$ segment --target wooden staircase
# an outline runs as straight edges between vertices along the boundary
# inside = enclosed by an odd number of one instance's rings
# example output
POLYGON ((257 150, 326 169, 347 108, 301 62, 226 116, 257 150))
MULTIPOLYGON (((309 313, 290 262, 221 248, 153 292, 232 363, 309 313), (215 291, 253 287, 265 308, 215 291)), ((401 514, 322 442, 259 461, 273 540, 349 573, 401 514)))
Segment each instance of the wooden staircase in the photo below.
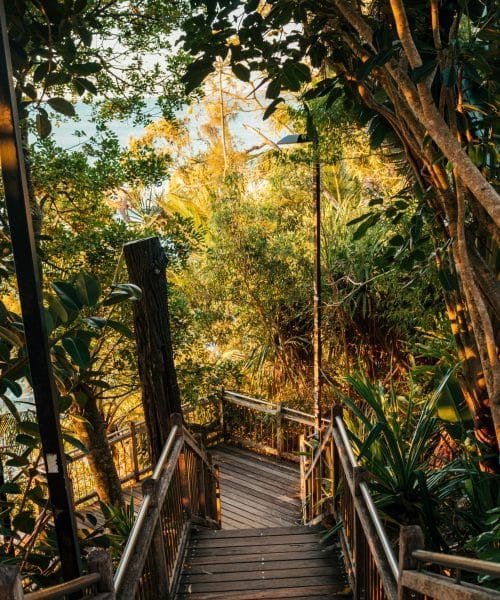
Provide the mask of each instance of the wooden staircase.
POLYGON ((300 599, 313 598, 318 599, 351 597, 340 550, 337 545, 326 547, 320 544, 322 529, 300 526, 290 526, 277 528, 208 531, 204 530, 192 531, 178 593, 177 600, 213 600, 217 599, 242 600, 280 599, 287 598, 300 599))

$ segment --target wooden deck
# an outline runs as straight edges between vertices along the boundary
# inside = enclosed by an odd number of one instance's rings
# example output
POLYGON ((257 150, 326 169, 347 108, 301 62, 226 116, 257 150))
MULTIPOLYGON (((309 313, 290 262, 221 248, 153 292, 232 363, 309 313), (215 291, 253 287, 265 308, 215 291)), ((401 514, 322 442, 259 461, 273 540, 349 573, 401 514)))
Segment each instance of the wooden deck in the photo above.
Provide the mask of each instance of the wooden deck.
POLYGON ((197 531, 192 534, 179 587, 177 600, 213 600, 217 599, 234 600, 291 599, 346 599, 350 595, 339 548, 335 546, 325 549, 320 543, 321 529, 295 525, 294 527, 216 531, 197 531))
POLYGON ((222 529, 242 529, 291 526, 300 523, 301 515, 301 506, 299 494, 299 470, 297 465, 271 457, 263 456, 250 451, 233 447, 223 446, 212 452, 213 460, 220 468, 221 501, 222 509, 222 529))

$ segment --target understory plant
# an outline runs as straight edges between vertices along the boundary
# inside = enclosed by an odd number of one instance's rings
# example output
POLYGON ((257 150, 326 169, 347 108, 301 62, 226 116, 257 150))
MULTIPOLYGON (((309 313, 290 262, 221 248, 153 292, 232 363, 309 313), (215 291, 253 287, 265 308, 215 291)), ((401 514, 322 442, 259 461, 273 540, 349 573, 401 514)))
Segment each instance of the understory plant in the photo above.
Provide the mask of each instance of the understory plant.
POLYGON ((471 447, 469 432, 462 432, 459 439, 454 439, 449 432, 456 433, 456 428, 450 428, 438 415, 438 402, 454 375, 454 369, 449 369, 431 394, 424 394, 411 380, 405 393, 398 393, 394 384, 372 383, 362 375, 345 378, 353 396, 341 394, 342 400, 348 411, 346 418, 351 439, 360 463, 368 470, 371 491, 389 530, 396 534, 400 525, 418 524, 424 532, 427 546, 436 550, 466 550, 466 544, 473 535, 478 535, 487 529, 486 513, 500 502, 498 476, 484 471, 477 447, 471 447))

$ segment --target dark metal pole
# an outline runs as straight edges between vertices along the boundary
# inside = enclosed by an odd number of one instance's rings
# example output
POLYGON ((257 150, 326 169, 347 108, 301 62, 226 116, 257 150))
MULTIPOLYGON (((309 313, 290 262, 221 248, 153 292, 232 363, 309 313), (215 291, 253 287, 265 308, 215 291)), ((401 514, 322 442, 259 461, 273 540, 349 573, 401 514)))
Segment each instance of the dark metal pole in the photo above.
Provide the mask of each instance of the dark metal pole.
POLYGON ((314 215, 315 219, 314 240, 314 291, 313 314, 314 321, 313 326, 313 344, 314 354, 313 377, 314 401, 314 422, 315 432, 318 436, 321 429, 322 380, 321 376, 322 364, 321 312, 321 178, 320 167, 319 146, 317 136, 313 138, 314 172, 314 215))
POLYGON ((10 51, 4 1, 0 1, 0 157, 6 205, 9 221, 28 356, 49 492, 64 579, 68 580, 80 576, 82 572, 70 483, 67 473, 60 429, 57 395, 53 375, 43 309, 42 291, 30 207, 29 197, 13 81, 10 51))

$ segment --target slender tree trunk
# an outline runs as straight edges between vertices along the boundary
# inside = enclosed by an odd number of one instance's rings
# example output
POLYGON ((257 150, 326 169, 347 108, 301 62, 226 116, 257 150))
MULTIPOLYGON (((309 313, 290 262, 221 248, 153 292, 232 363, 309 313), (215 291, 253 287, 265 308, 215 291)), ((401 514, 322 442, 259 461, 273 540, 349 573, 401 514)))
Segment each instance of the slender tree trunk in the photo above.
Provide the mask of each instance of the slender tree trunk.
POLYGON ((157 462, 170 431, 170 416, 174 413, 181 413, 181 403, 174 362, 167 298, 166 258, 158 236, 127 243, 124 247, 124 255, 128 270, 130 282, 140 287, 142 291, 142 298, 133 304, 135 334, 137 345, 139 374, 141 382, 142 399, 152 452, 153 461, 157 462))
POLYGON ((78 438, 88 449, 88 461, 95 483, 99 498, 103 503, 117 507, 123 507, 124 503, 121 485, 107 437, 105 424, 98 407, 96 399, 92 391, 88 386, 81 384, 78 389, 86 396, 86 402, 79 412, 84 417, 86 421, 76 421, 75 427, 78 438))

